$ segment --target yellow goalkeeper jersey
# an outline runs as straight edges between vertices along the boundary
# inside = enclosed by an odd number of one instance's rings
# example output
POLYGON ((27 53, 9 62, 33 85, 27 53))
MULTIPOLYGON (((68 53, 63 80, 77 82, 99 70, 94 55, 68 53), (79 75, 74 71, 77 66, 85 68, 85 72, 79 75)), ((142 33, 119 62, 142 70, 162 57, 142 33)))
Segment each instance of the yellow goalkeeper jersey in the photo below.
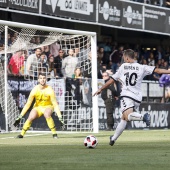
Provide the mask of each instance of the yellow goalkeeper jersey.
POLYGON ((58 104, 56 98, 54 91, 51 86, 47 85, 42 89, 40 89, 39 85, 36 85, 32 90, 30 93, 29 97, 26 104, 23 109, 21 113, 21 114, 23 117, 31 105, 34 99, 35 99, 34 107, 38 107, 40 106, 44 107, 49 106, 53 106, 55 111, 60 118, 61 115, 58 104))

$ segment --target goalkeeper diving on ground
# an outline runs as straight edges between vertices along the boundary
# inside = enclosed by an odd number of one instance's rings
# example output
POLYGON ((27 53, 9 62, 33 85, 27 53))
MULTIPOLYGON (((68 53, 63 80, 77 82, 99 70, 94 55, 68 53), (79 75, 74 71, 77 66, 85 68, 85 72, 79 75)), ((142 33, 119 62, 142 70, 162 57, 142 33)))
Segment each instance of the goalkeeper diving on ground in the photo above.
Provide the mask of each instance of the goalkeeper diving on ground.
POLYGON ((46 76, 44 73, 40 73, 38 77, 38 80, 39 84, 34 87, 30 93, 29 97, 26 104, 22 110, 22 111, 18 118, 15 120, 14 125, 14 126, 18 126, 22 118, 27 112, 31 105, 34 99, 35 99, 35 102, 33 108, 30 113, 24 125, 20 135, 17 136, 17 138, 23 138, 23 137, 28 129, 29 129, 34 119, 41 117, 43 114, 47 122, 48 127, 50 128, 53 135, 53 138, 57 138, 57 134, 55 124, 53 119, 51 116, 54 110, 56 112, 60 122, 61 122, 61 126, 64 126, 64 122, 60 111, 59 106, 56 99, 55 93, 51 86, 47 85, 46 82, 46 76))

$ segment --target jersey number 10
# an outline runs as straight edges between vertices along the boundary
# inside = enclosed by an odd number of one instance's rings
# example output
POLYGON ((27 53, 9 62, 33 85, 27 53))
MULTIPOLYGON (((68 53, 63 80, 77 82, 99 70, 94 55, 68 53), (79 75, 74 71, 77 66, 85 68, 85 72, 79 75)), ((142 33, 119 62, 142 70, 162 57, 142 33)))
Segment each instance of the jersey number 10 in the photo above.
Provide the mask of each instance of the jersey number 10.
POLYGON ((129 72, 128 72, 124 74, 126 77, 126 86, 130 86, 128 85, 132 86, 135 86, 136 85, 137 75, 136 73, 133 73, 129 75, 129 72))

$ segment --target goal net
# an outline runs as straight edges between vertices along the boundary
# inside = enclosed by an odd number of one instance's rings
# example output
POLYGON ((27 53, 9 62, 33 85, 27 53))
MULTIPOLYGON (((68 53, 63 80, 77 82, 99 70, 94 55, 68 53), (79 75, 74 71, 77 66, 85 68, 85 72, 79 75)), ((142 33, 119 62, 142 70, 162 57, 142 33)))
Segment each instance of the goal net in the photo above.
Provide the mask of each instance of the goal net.
MULTIPOLYGON (((22 120, 18 128, 14 128, 13 123, 20 113, 28 98, 30 92, 34 86, 38 84, 37 77, 40 72, 44 72, 47 77, 47 84, 51 85, 55 92, 65 124, 65 128, 61 130, 83 132, 85 131, 98 132, 98 109, 97 98, 91 96, 97 89, 97 70, 96 37, 96 33, 75 30, 71 30, 26 24, 9 22, 7 21, 1 21, 0 30, 0 70, 1 74, 0 85, 0 103, 1 107, 0 112, 0 116, 4 121, 0 121, 0 128, 6 131, 15 130, 21 130, 23 125, 29 114, 30 110, 22 120)), ((30 130, 40 130, 42 131, 49 130, 43 117, 34 121, 30 130)), ((60 129, 57 115, 54 112, 53 117, 58 130, 60 129)))

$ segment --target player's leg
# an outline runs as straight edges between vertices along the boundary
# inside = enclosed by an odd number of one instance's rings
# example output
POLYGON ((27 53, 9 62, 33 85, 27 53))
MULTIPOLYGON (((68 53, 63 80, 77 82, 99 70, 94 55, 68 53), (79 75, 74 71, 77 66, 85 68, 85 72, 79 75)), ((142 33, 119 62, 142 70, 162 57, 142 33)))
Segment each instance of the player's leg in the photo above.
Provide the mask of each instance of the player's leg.
MULTIPOLYGON (((124 111, 123 111, 121 120, 117 127, 114 135, 110 137, 110 143, 109 143, 112 147, 113 145, 118 138, 122 133, 126 127, 128 121, 130 121, 129 118, 135 120, 141 120, 139 119, 143 120, 143 117, 142 119, 140 114, 139 116, 137 112, 133 112, 133 107, 131 106, 132 107, 128 106, 131 108, 128 108, 124 111), (131 115, 130 117, 128 116, 131 115)), ((124 103, 124 106, 126 106, 125 104, 125 100, 123 103, 124 103)))
POLYGON ((39 117, 38 114, 38 113, 36 109, 32 109, 32 111, 30 113, 28 118, 24 124, 23 128, 22 129, 21 134, 16 137, 18 138, 23 138, 23 137, 28 129, 30 128, 33 120, 39 117))
POLYGON ((110 136, 110 143, 108 143, 112 146, 113 146, 115 142, 122 133, 126 127, 127 123, 126 119, 125 121, 123 114, 119 124, 118 125, 113 136, 110 136))
POLYGON ((138 108, 139 110, 140 103, 136 102, 134 102, 134 106, 132 110, 130 110, 124 114, 126 120, 131 121, 144 121, 148 127, 149 126, 150 126, 151 117, 150 116, 148 113, 146 113, 143 115, 139 113, 138 112, 138 108))
POLYGON ((122 133, 126 127, 127 123, 127 119, 126 121, 124 114, 127 112, 130 112, 129 109, 130 111, 133 106, 133 103, 130 103, 128 99, 126 98, 121 98, 120 103, 121 110, 122 112, 122 116, 120 122, 117 127, 113 136, 110 136, 110 143, 108 143, 112 146, 113 146, 115 142, 122 133))
POLYGON ((56 126, 55 125, 53 118, 51 116, 53 112, 54 111, 50 108, 46 108, 44 112, 44 116, 47 122, 47 124, 51 131, 53 135, 53 138, 57 138, 56 126))
POLYGON ((149 126, 150 124, 150 115, 147 113, 143 115, 142 115, 139 113, 133 110, 138 110, 140 103, 136 102, 131 99, 127 98, 123 98, 122 97, 121 102, 122 118, 118 126, 117 127, 114 135, 110 137, 110 145, 113 146, 113 145, 117 139, 122 133, 126 127, 127 122, 130 121, 142 121, 146 122, 146 125, 149 126))

